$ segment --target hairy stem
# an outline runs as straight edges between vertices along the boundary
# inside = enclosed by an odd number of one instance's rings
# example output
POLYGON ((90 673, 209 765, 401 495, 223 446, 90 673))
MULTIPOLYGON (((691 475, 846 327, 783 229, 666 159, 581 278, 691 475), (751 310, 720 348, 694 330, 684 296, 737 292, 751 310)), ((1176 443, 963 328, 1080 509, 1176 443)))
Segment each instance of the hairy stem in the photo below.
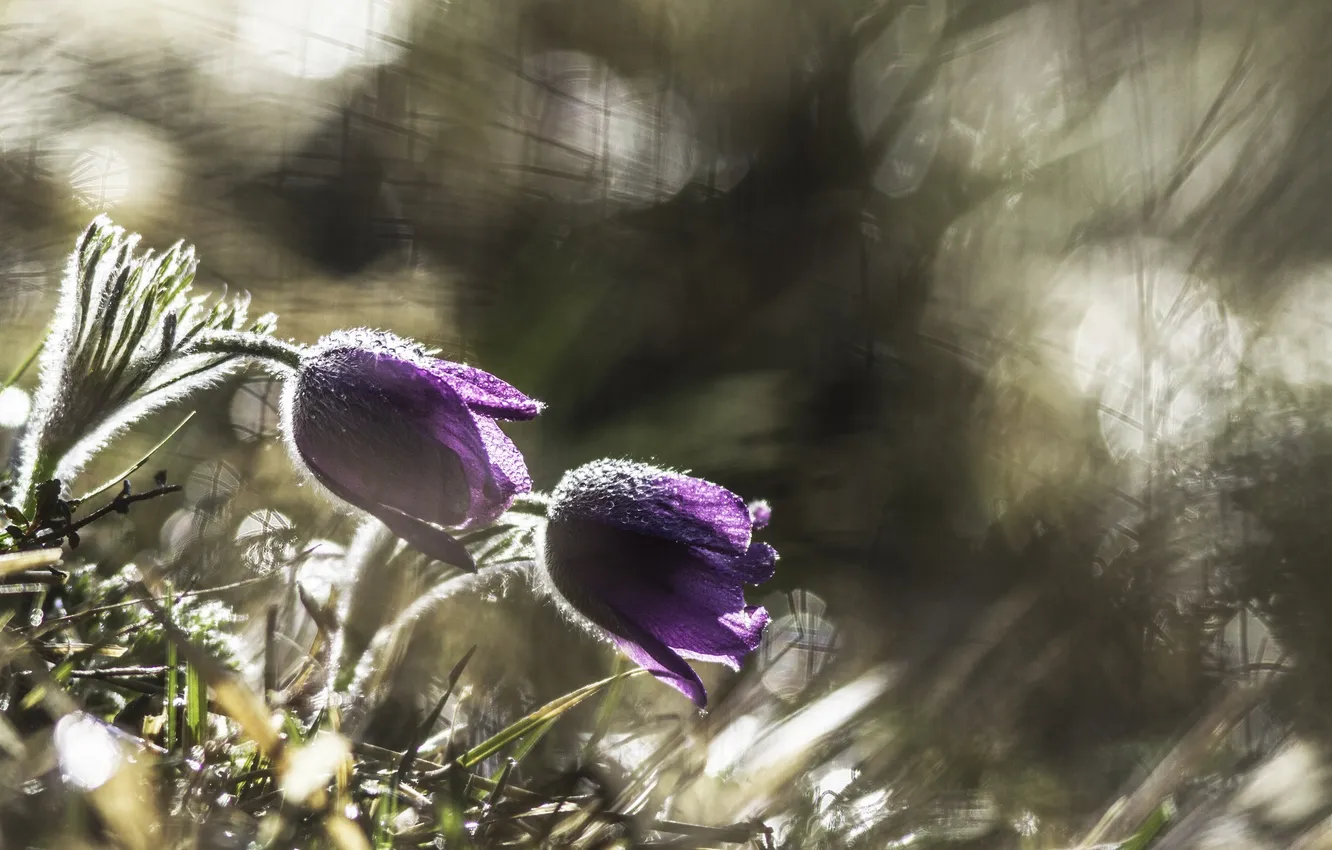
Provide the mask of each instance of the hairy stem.
POLYGON ((213 353, 230 354, 272 363, 294 370, 299 367, 303 351, 300 346, 262 334, 240 331, 204 331, 188 347, 186 353, 191 354, 213 353))

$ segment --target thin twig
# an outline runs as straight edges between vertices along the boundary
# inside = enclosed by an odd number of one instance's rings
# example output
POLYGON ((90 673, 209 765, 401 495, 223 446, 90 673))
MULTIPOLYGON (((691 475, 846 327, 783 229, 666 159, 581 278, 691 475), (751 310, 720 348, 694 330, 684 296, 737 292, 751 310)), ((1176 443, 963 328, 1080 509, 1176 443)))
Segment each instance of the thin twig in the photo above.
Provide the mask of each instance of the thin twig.
POLYGON ((83 518, 55 529, 49 534, 24 540, 18 547, 19 552, 50 548, 52 543, 56 543, 76 533, 88 525, 113 512, 124 513, 131 504, 182 491, 181 485, 161 485, 139 494, 130 493, 127 481, 125 489, 109 503, 83 518))
POLYGON ((57 585, 64 584, 68 577, 68 573, 49 568, 45 570, 27 570, 6 574, 1 581, 5 584, 15 584, 32 583, 44 585, 57 585))
MULTIPOLYGON (((47 620, 35 637, 42 637, 52 629, 98 614, 143 604, 140 599, 135 598, 79 611, 47 620)), ((255 577, 212 588, 178 592, 172 594, 174 600, 179 601, 183 599, 221 593, 271 580, 270 576, 255 577)))
POLYGON ((135 666, 94 668, 75 670, 71 670, 67 675, 72 678, 95 678, 111 680, 118 678, 154 678, 162 675, 168 668, 162 664, 154 666, 135 666))
POLYGON ((37 550, 39 551, 0 555, 0 577, 9 576, 13 574, 38 568, 50 568, 59 564, 63 559, 63 553, 58 550, 37 550))

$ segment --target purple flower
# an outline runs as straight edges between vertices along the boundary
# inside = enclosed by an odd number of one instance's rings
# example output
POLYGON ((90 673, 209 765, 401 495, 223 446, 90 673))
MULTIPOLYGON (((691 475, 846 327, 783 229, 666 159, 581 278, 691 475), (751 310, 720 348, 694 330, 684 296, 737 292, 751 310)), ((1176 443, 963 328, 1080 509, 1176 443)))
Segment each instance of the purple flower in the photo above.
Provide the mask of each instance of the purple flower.
POLYGON ((600 460, 568 472, 553 493, 545 541, 544 564, 552 586, 575 611, 610 634, 621 650, 631 659, 702 707, 706 704, 705 688, 685 659, 723 663, 737 670, 744 655, 756 649, 769 618, 765 608, 745 605, 744 587, 771 579, 778 555, 770 545, 751 541, 751 531, 764 525, 770 512, 765 503, 756 503, 752 512, 736 494, 707 481, 637 462, 600 460))
POLYGON ((529 420, 538 415, 542 405, 496 377, 481 370, 429 356, 419 345, 386 332, 354 330, 331 333, 304 354, 295 378, 289 381, 284 407, 287 434, 294 452, 317 480, 337 496, 377 517, 402 539, 429 556, 461 567, 474 567, 471 557, 446 529, 464 530, 493 523, 511 504, 516 496, 529 492, 532 485, 522 456, 495 420, 529 420))

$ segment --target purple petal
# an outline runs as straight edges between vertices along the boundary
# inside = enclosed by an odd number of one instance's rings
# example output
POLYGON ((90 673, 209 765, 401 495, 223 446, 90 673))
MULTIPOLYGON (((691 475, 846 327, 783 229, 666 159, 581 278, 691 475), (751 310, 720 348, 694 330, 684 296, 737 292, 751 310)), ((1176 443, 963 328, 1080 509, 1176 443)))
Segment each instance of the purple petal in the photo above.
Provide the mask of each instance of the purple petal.
POLYGON ((473 558, 463 545, 444 530, 385 505, 371 512, 386 525, 393 534, 405 541, 419 552, 444 563, 472 572, 478 571, 473 558))
POLYGON ((751 519, 744 501, 726 489, 701 479, 631 461, 602 460, 587 464, 566 474, 552 496, 552 517, 583 518, 625 530, 728 554, 741 555, 748 549, 751 531, 751 519))
POLYGON ((457 454, 418 431, 402 430, 386 435, 378 424, 372 437, 368 428, 357 428, 355 420, 342 419, 347 428, 329 427, 335 424, 325 417, 321 424, 303 424, 296 428, 296 442, 303 461, 317 479, 336 495, 353 505, 370 511, 378 505, 387 504, 399 510, 409 509, 441 525, 451 526, 465 522, 472 499, 467 479, 457 454), (402 475, 402 468, 412 469, 412 475, 402 475))
POLYGON ((735 667, 759 644, 767 613, 746 606, 741 572, 751 565, 718 567, 726 556, 581 520, 553 520, 547 530, 547 569, 559 592, 589 618, 623 637, 626 633, 614 627, 627 622, 672 649, 735 667), (599 607, 616 611, 615 622, 605 622, 599 607))
POLYGON ((755 649, 760 645, 763 631, 770 621, 770 614, 761 606, 748 606, 741 611, 723 615, 720 619, 721 624, 740 640, 742 645, 747 648, 741 653, 733 650, 717 654, 677 648, 677 652, 684 658, 707 662, 724 664, 734 670, 739 670, 744 656, 755 649))
POLYGON ((535 418, 540 412, 543 405, 494 375, 474 367, 443 360, 436 360, 431 367, 436 373, 445 377, 454 389, 472 410, 499 419, 524 421, 535 418))
POLYGON ((700 549, 694 549, 696 556, 705 561, 715 570, 731 575, 744 584, 759 585, 771 579, 774 575, 778 554, 771 545, 761 542, 754 542, 745 554, 737 557, 725 555, 700 549))
POLYGON ((293 436, 304 460, 326 485, 336 481, 343 499, 370 511, 380 503, 442 527, 460 527, 499 516, 517 494, 531 490, 521 456, 490 418, 473 412, 445 377, 434 373, 409 345, 395 352, 377 335, 374 348, 324 348, 301 369, 293 414, 293 436))
POLYGON ((758 500, 748 504, 748 510, 751 520, 753 529, 760 529, 764 528, 769 524, 772 513, 771 507, 767 501, 763 500, 758 500))
POLYGON ((311 463, 311 471, 336 496, 369 512, 385 524, 394 535, 402 539, 418 551, 434 559, 474 572, 476 568, 473 558, 462 545, 444 530, 383 503, 361 504, 335 479, 325 474, 311 463))
POLYGON ((704 660, 720 662, 737 669, 745 656, 758 647, 767 618, 766 611, 760 616, 746 606, 740 585, 727 577, 720 577, 698 561, 681 567, 670 578, 670 590, 666 593, 658 593, 653 584, 628 580, 602 587, 602 596, 610 606, 667 646, 704 660))
POLYGON ((522 455, 515 445, 493 420, 480 416, 475 416, 475 424, 484 446, 489 467, 489 477, 493 485, 485 494, 488 510, 474 514, 468 526, 479 526, 491 523, 501 515, 518 495, 530 492, 532 483, 522 455))
POLYGON ((680 656, 654 637, 626 621, 624 628, 625 634, 612 636, 616 645, 633 662, 646 669, 656 678, 681 692, 700 708, 706 707, 707 698, 706 690, 697 674, 680 656))
POLYGON ((610 632, 628 655, 702 706, 706 697, 696 676, 681 662, 681 658, 723 663, 737 670, 745 656, 757 648, 770 617, 764 608, 745 605, 744 585, 761 583, 772 577, 778 553, 769 545, 750 541, 752 523, 766 521, 771 512, 763 502, 750 507, 732 493, 709 482, 642 464, 624 461, 598 461, 567 473, 553 494, 544 552, 546 573, 562 596, 588 619, 610 632))

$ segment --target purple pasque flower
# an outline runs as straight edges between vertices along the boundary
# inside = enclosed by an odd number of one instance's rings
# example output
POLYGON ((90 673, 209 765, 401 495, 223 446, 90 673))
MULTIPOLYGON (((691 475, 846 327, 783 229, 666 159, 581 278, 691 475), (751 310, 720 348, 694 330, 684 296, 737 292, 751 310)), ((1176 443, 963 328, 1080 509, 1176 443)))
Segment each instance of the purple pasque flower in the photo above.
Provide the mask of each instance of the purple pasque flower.
POLYGON ((601 459, 568 472, 553 492, 544 547, 544 567, 554 589, 580 615, 607 632, 628 657, 702 707, 706 705, 706 690, 686 659, 723 663, 737 670, 744 656, 757 648, 769 615, 763 607, 745 605, 744 584, 757 585, 772 578, 778 553, 769 545, 750 541, 753 528, 762 528, 771 512, 765 503, 755 503, 752 511, 738 495, 708 481, 637 462, 601 459))
POLYGON ((457 566, 474 567, 471 557, 446 529, 460 531, 486 525, 498 518, 518 495, 530 492, 531 482, 521 453, 497 425, 496 420, 531 420, 543 406, 495 376, 475 368, 432 357, 419 345, 387 332, 359 329, 333 332, 306 351, 284 397, 285 432, 294 453, 318 481, 343 500, 374 515, 400 537, 425 554, 457 566))

